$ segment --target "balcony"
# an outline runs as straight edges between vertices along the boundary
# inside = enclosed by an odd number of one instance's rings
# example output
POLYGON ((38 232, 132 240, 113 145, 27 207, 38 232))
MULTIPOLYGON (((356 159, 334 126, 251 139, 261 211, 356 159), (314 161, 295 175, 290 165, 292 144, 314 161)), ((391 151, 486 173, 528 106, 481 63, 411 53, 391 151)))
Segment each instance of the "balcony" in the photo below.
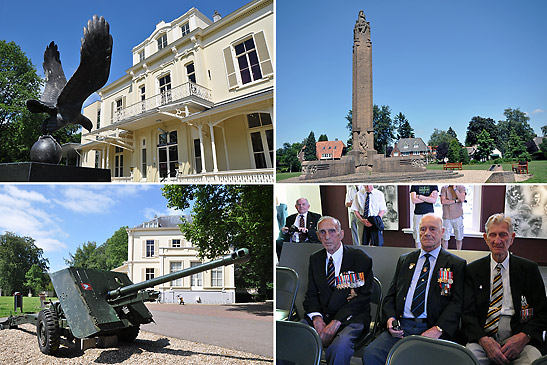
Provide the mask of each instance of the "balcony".
POLYGON ((274 184, 274 176, 273 169, 253 169, 251 170, 236 170, 213 172, 209 172, 192 175, 182 175, 178 174, 175 181, 179 183, 193 183, 234 184, 245 184, 249 183, 268 184, 274 184))
POLYGON ((212 105, 211 92, 210 90, 200 85, 190 82, 186 83, 126 107, 115 111, 113 117, 113 123, 124 121, 160 107, 185 101, 189 102, 193 102, 199 105, 212 105))

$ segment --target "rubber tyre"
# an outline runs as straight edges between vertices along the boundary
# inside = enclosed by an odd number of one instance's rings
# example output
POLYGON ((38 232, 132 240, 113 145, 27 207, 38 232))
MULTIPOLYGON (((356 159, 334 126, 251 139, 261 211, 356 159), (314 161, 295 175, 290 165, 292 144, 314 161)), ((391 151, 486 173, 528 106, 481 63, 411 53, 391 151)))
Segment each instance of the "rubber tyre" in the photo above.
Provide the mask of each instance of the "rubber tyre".
POLYGON ((47 355, 53 355, 58 351, 60 344, 60 333, 57 315, 55 312, 49 309, 44 309, 38 313, 37 328, 37 332, 38 342, 41 352, 47 355))
POLYGON ((130 326, 126 328, 120 329, 118 333, 118 340, 124 342, 133 342, 137 337, 139 333, 140 328, 140 324, 135 326, 130 326))

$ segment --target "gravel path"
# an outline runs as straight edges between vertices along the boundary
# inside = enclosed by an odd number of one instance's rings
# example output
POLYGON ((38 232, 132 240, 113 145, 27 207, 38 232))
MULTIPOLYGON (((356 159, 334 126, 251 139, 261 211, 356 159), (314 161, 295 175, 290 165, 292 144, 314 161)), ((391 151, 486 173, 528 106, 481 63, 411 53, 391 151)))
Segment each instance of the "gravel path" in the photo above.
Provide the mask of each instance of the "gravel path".
POLYGON ((252 354, 199 343, 162 336, 142 331, 134 342, 130 344, 120 343, 119 347, 102 349, 95 348, 85 350, 83 353, 75 348, 73 344, 69 347, 61 346, 56 357, 45 355, 40 352, 37 341, 35 326, 26 323, 17 329, 0 330, 0 364, 89 364, 93 363, 106 364, 118 363, 123 364, 238 364, 264 364, 273 363, 273 359, 267 358, 252 354))

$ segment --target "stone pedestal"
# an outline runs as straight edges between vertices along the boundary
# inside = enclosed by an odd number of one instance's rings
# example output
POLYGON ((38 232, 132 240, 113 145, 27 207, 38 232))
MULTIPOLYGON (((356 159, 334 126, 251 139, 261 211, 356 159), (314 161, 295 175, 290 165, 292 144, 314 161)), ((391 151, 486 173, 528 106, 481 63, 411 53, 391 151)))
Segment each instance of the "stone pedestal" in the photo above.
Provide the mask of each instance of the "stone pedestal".
POLYGON ((100 169, 61 165, 32 162, 25 162, 23 163, 16 163, 0 164, 0 182, 111 182, 110 170, 106 169, 100 169))

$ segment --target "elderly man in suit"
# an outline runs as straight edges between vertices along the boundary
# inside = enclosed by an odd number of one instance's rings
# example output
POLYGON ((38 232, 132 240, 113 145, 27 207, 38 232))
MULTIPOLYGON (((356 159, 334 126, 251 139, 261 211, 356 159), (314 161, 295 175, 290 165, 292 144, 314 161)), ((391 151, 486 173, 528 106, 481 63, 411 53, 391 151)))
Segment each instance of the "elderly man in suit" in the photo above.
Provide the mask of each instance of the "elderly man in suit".
POLYGON ((494 214, 487 220, 484 238, 492 254, 468 264, 466 275, 465 288, 464 312, 462 316, 462 325, 463 331, 469 342, 467 346, 474 354, 481 364, 530 364, 542 355, 537 347, 541 347, 543 331, 547 328, 547 300, 543 281, 537 263, 509 254, 509 249, 513 242, 515 235, 511 218, 507 217, 502 214, 494 214))
POLYGON ((285 236, 285 241, 319 243, 316 231, 316 227, 321 215, 313 212, 309 212, 310 204, 306 198, 299 198, 296 202, 295 207, 298 213, 297 214, 293 214, 287 217, 285 226, 281 229, 285 236), (294 233, 290 233, 291 229, 295 231, 294 233))
POLYGON ((373 279, 371 258, 362 250, 341 245, 344 234, 339 221, 335 218, 324 216, 319 221, 317 229, 318 235, 324 249, 310 256, 308 273, 308 287, 303 305, 306 314, 304 321, 316 329, 326 349, 327 364, 349 364, 354 351, 352 347, 364 328, 368 329, 370 322, 370 302, 373 279))
POLYGON ((398 261, 394 277, 383 303, 384 316, 387 317, 387 330, 383 333, 364 349, 363 363, 367 365, 374 364, 384 364, 390 350, 397 341, 407 335, 420 335, 432 338, 451 339, 457 331, 462 310, 463 300, 465 261, 443 249, 441 245, 444 229, 442 225, 442 219, 432 214, 427 214, 421 219, 419 228, 421 245, 420 249, 401 256, 398 261))

